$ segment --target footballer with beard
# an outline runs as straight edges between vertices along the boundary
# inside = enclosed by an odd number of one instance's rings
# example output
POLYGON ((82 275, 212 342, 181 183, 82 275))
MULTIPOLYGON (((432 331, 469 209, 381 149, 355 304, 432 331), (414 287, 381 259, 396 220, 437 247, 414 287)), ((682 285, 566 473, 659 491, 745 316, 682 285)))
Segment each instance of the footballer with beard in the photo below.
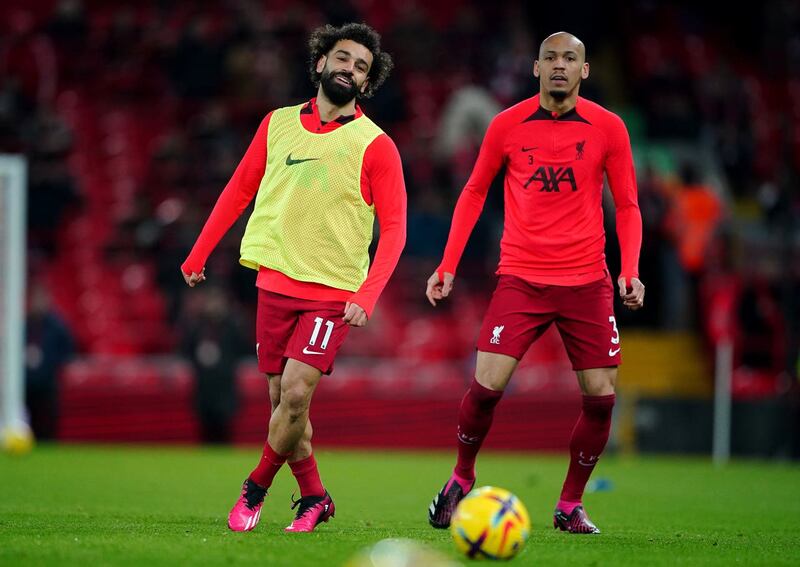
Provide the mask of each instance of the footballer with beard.
POLYGON ((279 108, 266 115, 238 167, 219 198, 181 270, 190 288, 206 280, 205 264, 214 247, 255 197, 255 205, 241 241, 240 263, 257 271, 258 303, 256 321, 256 348, 259 370, 267 376, 272 409, 266 442, 256 467, 249 473, 227 520, 232 531, 250 531, 258 524, 264 500, 278 470, 287 462, 300 488, 300 499, 292 503, 297 512, 287 532, 308 532, 335 515, 334 503, 321 480, 311 443, 310 400, 323 374, 331 373, 336 355, 351 327, 366 326, 377 300, 398 262, 406 237, 406 194, 399 153, 393 141, 363 113, 356 100, 372 96, 388 76, 393 66, 391 57, 380 49, 380 36, 366 24, 351 23, 338 27, 328 25, 314 30, 309 41, 309 72, 317 90, 316 97, 300 105, 279 108), (380 240, 371 267, 368 253, 376 216, 380 227, 380 240))

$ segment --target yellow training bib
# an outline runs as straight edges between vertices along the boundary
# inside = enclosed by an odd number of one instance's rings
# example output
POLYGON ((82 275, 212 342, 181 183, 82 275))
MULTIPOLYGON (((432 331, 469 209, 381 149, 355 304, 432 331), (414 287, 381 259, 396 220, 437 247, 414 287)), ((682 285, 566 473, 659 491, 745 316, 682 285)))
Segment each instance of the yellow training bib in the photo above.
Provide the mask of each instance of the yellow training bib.
POLYGON ((364 115, 328 133, 316 134, 306 130, 300 122, 300 111, 303 105, 276 109, 269 119, 266 168, 256 197, 254 211, 249 219, 241 245, 240 264, 257 270, 262 266, 279 271, 296 280, 314 282, 340 289, 356 291, 366 278, 369 265, 368 249, 372 239, 374 216, 374 207, 365 203, 361 193, 361 175, 364 153, 371 142, 382 133, 381 129, 364 115))

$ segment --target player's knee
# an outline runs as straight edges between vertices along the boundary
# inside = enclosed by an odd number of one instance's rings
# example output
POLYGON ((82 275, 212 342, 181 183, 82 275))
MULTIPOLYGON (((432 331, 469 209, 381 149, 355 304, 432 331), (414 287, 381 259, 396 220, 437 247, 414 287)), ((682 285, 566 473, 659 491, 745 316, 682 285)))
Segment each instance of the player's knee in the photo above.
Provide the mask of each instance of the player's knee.
POLYGON ((280 400, 280 405, 286 412, 291 421, 295 421, 299 419, 308 411, 309 401, 310 396, 307 388, 302 384, 297 384, 282 390, 280 400))
POLYGON ((509 356, 479 351, 477 360, 475 378, 478 383, 485 388, 495 391, 503 391, 507 385, 519 361, 509 356))
POLYGON ((475 380, 483 387, 493 391, 503 391, 507 385, 510 378, 510 373, 505 368, 490 367, 476 368, 475 380))
POLYGON ((581 382, 584 395, 592 396, 601 396, 610 395, 615 393, 615 388, 617 372, 617 368, 603 368, 584 371, 581 372, 581 382))
POLYGON ((585 394, 589 396, 603 396, 610 395, 615 393, 614 385, 610 382, 603 382, 601 383, 592 383, 591 385, 587 385, 585 394))

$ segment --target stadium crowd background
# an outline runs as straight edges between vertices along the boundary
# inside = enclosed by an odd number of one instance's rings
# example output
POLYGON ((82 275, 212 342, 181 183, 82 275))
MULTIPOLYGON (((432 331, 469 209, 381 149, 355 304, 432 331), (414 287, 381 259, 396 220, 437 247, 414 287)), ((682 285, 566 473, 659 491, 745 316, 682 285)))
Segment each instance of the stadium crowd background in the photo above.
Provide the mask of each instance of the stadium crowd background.
MULTIPOLYGON (((450 301, 432 311, 424 299, 424 282, 441 257, 455 200, 468 177, 487 124, 498 111, 537 92, 531 69, 541 39, 563 28, 584 40, 592 72, 580 93, 620 113, 629 128, 636 160, 644 233, 640 272, 648 290, 646 309, 635 314, 616 309, 631 362, 622 379, 655 398, 699 400, 699 407, 669 406, 669 412, 706 424, 715 345, 727 339, 734 343, 734 396, 753 403, 746 424, 769 422, 763 436, 741 450, 777 456, 800 455, 797 395, 800 276, 800 7, 794 1, 770 0, 720 15, 715 9, 686 3, 632 2, 553 4, 462 0, 418 1, 121 2, 37 0, 5 3, 0 13, 0 152, 25 154, 29 161, 29 251, 28 397, 37 434, 42 438, 93 439, 103 435, 85 414, 99 409, 83 396, 92 387, 104 391, 109 381, 127 389, 126 405, 145 389, 195 380, 184 401, 194 399, 204 441, 241 440, 230 420, 241 419, 249 390, 260 391, 251 365, 256 294, 252 272, 236 264, 242 225, 235 226, 208 261, 208 283, 188 293, 177 270, 264 115, 273 108, 306 100, 314 94, 306 70, 308 32, 320 24, 363 20, 378 29, 397 66, 391 78, 362 108, 394 138, 402 155, 409 200, 408 245, 367 332, 352 334, 335 378, 371 398, 391 397, 399 390, 437 399, 443 390, 460 392, 469 375, 474 338, 491 290, 502 221, 502 187, 496 182, 460 268, 457 291, 450 301), (660 390, 647 380, 673 366, 660 390), (83 425, 63 420, 84 414, 83 425)), ((545 337, 517 382, 517 395, 574 397, 574 383, 556 337, 545 337)), ((681 429, 684 438, 650 447, 701 451, 706 444, 692 445, 692 429, 681 429)), ((607 214, 608 260, 613 274, 619 262, 612 215, 607 214)), ((642 419, 618 431, 637 430, 640 448, 648 435, 642 419)), ((121 432, 113 439, 150 439, 151 430, 121 432)))

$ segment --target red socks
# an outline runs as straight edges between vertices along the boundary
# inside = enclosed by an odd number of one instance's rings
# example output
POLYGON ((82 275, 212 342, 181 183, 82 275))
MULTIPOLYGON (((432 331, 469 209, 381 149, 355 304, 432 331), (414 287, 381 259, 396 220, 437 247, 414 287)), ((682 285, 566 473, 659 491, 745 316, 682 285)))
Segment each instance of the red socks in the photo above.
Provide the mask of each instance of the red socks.
POLYGON ((286 461, 288 455, 277 455, 267 442, 264 447, 261 460, 255 469, 250 473, 249 478, 258 485, 264 488, 269 488, 277 472, 286 461))
POLYGON ((302 497, 313 496, 324 496, 325 492, 319 474, 316 461, 313 454, 308 457, 299 461, 288 463, 298 483, 302 497))
MULTIPOLYGON (((308 457, 299 461, 288 463, 298 483, 302 497, 311 496, 324 496, 325 490, 321 482, 315 458, 313 454, 308 457)), ((266 442, 263 452, 262 457, 257 467, 250 473, 249 478, 254 482, 264 488, 270 487, 277 472, 286 461, 287 455, 278 455, 266 442)))
POLYGON ((477 454, 491 426, 495 407, 503 395, 503 391, 496 391, 486 388, 473 379, 461 403, 458 422, 458 460, 454 472, 455 476, 464 481, 474 481, 475 477, 474 465, 477 454))
POLYGON ((612 412, 615 401, 615 394, 603 396, 583 396, 582 411, 573 430, 570 445, 570 463, 559 503, 557 507, 568 515, 576 505, 580 505, 585 486, 608 440, 610 429, 612 412))

